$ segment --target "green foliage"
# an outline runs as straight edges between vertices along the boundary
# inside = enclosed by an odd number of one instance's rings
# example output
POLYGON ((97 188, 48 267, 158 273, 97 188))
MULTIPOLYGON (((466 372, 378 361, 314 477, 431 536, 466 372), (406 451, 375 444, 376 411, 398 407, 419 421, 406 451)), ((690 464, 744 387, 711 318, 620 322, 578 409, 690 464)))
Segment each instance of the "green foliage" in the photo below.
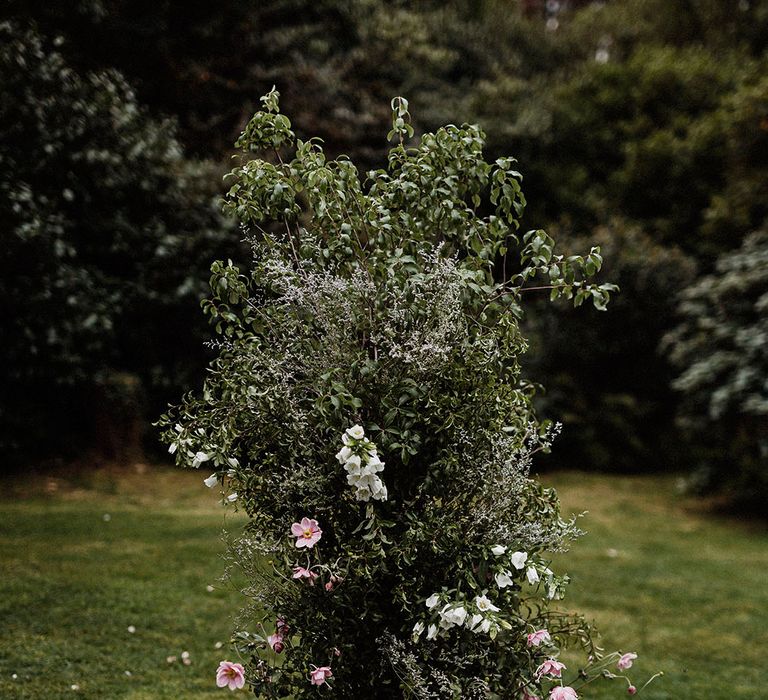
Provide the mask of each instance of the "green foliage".
POLYGON ((590 628, 580 618, 548 609, 550 600, 561 597, 568 579, 548 569, 550 553, 564 550, 577 530, 560 517, 556 495, 527 477, 534 452, 549 449, 550 433, 533 415, 530 384, 520 375, 520 358, 527 345, 519 329, 524 291, 544 288, 554 296, 604 308, 615 286, 590 282, 603 263, 598 247, 583 255, 561 255, 543 230, 517 234, 524 202, 514 158, 484 161, 484 134, 475 126, 445 126, 411 144, 410 112, 404 98, 393 99, 388 168, 368 171, 363 182, 350 159, 328 159, 317 140, 295 140, 288 120, 277 111, 277 94, 273 89, 240 138, 241 162, 232 170, 226 207, 247 226, 255 255, 250 272, 220 261, 212 267, 211 298, 203 305, 219 335, 219 352, 201 392, 162 418, 165 438, 181 466, 212 465, 212 478, 251 518, 245 535, 233 543, 234 560, 247 574, 253 609, 246 611, 234 644, 249 661, 247 678, 257 696, 311 698, 310 669, 332 667, 332 692, 339 697, 502 697, 551 683, 534 675, 539 664, 561 646, 580 643, 594 655, 584 678, 596 677, 611 660, 593 646, 590 628), (547 626, 553 640, 539 648, 526 644, 526 633, 547 626), (323 537, 299 548, 318 523, 323 537), (496 262, 517 259, 514 272, 496 262))
POLYGON ((0 75, 4 89, 0 98, 0 216, 3 220, 0 332, 5 339, 0 354, 5 376, 0 397, 0 442, 5 450, 20 448, 36 452, 78 442, 96 397, 121 384, 115 373, 136 374, 153 402, 186 381, 191 370, 204 362, 198 344, 179 341, 179 329, 200 329, 194 313, 203 291, 200 281, 202 261, 229 248, 227 228, 216 211, 210 166, 185 160, 170 121, 153 121, 139 106, 131 89, 116 72, 80 73, 67 64, 52 41, 16 24, 1 24, 0 75))
POLYGON ((729 180, 740 178, 748 154, 736 145, 736 134, 758 126, 737 95, 758 94, 765 64, 735 51, 718 57, 705 47, 678 48, 641 46, 622 62, 584 62, 573 69, 572 75, 554 85, 549 80, 529 97, 543 112, 524 135, 523 152, 540 166, 533 175, 536 191, 551 193, 545 218, 561 218, 570 228, 592 227, 621 211, 629 220, 640 223, 659 242, 678 246, 700 258, 708 259, 739 242, 744 226, 722 225, 729 218, 711 211, 739 206, 750 218, 748 225, 757 226, 762 191, 752 192, 749 204, 742 201, 748 192, 728 185, 729 180))
POLYGON ((763 510, 768 492, 768 349, 768 230, 764 227, 746 237, 743 246, 718 258, 716 273, 702 277, 684 291, 680 304, 680 324, 664 338, 671 360, 681 372, 673 385, 683 396, 680 416, 685 429, 693 434, 706 486, 724 486, 741 501, 763 510), (720 449, 725 443, 730 447, 725 454, 720 449))
MULTIPOLYGON (((588 308, 575 313, 564 304, 547 309, 545 303, 539 303, 525 325, 532 347, 525 365, 530 377, 544 384, 546 389, 536 397, 539 414, 556 417, 565 424, 556 449, 542 464, 625 473, 640 470, 678 469, 687 456, 674 424, 676 396, 670 385, 675 372, 658 348, 662 336, 675 324, 678 292, 693 281, 696 269, 693 261, 678 250, 654 243, 648 236, 619 220, 594 231, 590 238, 599 245, 607 260, 601 274, 619 284, 621 291, 603 314, 588 308)), ((585 244, 584 239, 566 240, 567 245, 577 249, 585 244)))

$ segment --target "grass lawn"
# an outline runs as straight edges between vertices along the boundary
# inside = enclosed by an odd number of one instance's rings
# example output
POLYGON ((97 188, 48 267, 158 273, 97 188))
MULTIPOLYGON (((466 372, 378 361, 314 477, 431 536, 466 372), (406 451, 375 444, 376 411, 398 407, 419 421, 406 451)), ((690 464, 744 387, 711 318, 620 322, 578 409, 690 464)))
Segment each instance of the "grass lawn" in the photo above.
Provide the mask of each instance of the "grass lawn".
POLYGON ((46 480, 43 486, 55 493, 19 493, 21 483, 4 480, 0 514, 0 698, 46 700, 57 698, 144 699, 222 698, 223 693, 214 686, 214 675, 219 659, 229 658, 228 642, 233 615, 240 607, 239 595, 216 582, 223 570, 221 528, 238 524, 217 501, 217 494, 202 484, 203 473, 150 470, 145 475, 101 472, 68 483, 46 480), (182 665, 181 652, 188 650, 192 664, 182 665), (225 643, 221 651, 215 648, 216 641, 225 643), (179 659, 169 665, 168 656, 179 659))
MULTIPOLYGON (((237 529, 240 519, 226 516, 215 495, 201 484, 204 473, 151 470, 144 474, 102 471, 64 480, 36 480, 34 489, 17 480, 3 480, 0 509, 0 699, 94 698, 169 699, 230 697, 230 692, 215 689, 213 679, 218 660, 231 657, 226 644, 240 600, 236 593, 215 583, 223 569, 221 528, 237 529), (190 652, 191 666, 165 660, 184 651, 190 652)), ((567 603, 598 622, 607 647, 640 653, 632 674, 636 680, 663 669, 666 675, 641 695, 652 700, 731 700, 765 697, 766 667, 762 657, 768 652, 768 534, 757 526, 707 515, 693 503, 674 496, 674 479, 654 477, 635 478, 558 474, 546 476, 545 482, 558 486, 566 511, 591 511, 581 524, 589 532, 556 567, 569 572, 573 580, 567 603)), ((604 682, 585 689, 582 698, 625 698, 621 684, 604 682)))
MULTIPOLYGON (((765 527, 707 514, 698 502, 675 497, 675 479, 670 477, 612 477, 565 473, 545 476, 545 482, 558 488, 565 512, 590 511, 580 524, 588 532, 558 564, 557 571, 567 570, 573 579, 565 603, 598 623, 605 649, 637 652, 640 657, 628 674, 636 683, 663 669, 665 674, 638 696, 656 700, 730 700, 768 698, 768 534, 765 527)), ((585 688, 582 696, 597 699, 627 697, 618 681, 599 681, 585 688)))

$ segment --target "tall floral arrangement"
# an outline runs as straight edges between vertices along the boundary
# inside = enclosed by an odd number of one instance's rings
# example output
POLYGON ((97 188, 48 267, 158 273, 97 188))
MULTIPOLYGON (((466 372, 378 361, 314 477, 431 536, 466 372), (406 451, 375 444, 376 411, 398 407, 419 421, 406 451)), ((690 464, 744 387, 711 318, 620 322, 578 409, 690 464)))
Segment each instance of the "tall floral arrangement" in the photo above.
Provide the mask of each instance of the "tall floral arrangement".
POLYGON ((226 208, 240 220, 254 250, 253 269, 244 272, 223 261, 212 265, 211 297, 203 306, 218 332, 218 353, 202 391, 163 417, 164 435, 180 465, 212 468, 207 484, 220 487, 226 501, 244 510, 251 520, 231 548, 249 583, 243 592, 250 600, 233 640, 242 663, 221 662, 219 686, 249 686, 257 696, 307 698, 326 691, 339 698, 577 698, 580 686, 598 676, 620 673, 632 664, 633 655, 603 655, 593 642, 590 627, 579 617, 549 606, 564 596, 569 577, 549 566, 552 553, 564 551, 578 529, 560 516, 556 494, 528 476, 534 453, 548 449, 554 429, 536 420, 530 404, 534 388, 522 378, 519 361, 527 346, 519 327, 524 293, 537 290, 604 308, 614 287, 589 282, 602 263, 598 248, 583 256, 561 257, 544 231, 517 232, 525 201, 512 157, 487 164, 482 155, 484 135, 476 126, 447 126, 414 142, 407 100, 395 98, 387 168, 360 175, 348 158, 327 159, 318 140, 297 140, 273 89, 238 141, 244 156, 232 173, 226 208), (582 645, 589 659, 578 675, 558 659, 561 649, 571 642, 582 645))

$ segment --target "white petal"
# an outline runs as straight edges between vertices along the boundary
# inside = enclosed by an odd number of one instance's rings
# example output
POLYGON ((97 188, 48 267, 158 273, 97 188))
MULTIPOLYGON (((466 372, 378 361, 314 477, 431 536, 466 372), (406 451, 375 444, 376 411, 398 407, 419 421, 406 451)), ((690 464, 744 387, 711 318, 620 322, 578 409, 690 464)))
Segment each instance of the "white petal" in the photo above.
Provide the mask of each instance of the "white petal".
POLYGON ((346 434, 352 438, 356 440, 361 440, 365 435, 364 430, 361 425, 356 425, 346 430, 346 434))
POLYGON ((211 474, 208 478, 204 479, 204 483, 208 488, 212 488, 213 487, 218 483, 218 479, 216 474, 214 473, 215 474, 211 474))
POLYGON ((510 557, 510 561, 515 568, 519 570, 523 569, 528 557, 527 553, 523 552, 514 552, 510 557))

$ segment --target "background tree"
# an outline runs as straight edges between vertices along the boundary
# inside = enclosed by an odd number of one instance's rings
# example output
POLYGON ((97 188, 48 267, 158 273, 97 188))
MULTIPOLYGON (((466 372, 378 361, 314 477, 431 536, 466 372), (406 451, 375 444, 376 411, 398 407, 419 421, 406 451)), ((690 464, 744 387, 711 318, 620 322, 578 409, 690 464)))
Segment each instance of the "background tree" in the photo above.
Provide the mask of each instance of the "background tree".
POLYGON ((4 271, 0 285, 0 331, 5 339, 0 354, 6 380, 1 383, 0 439, 8 457, 19 449, 40 456, 50 451, 75 455, 94 441, 95 416, 107 417, 98 427, 103 448, 120 450, 120 441, 137 441, 145 415, 159 410, 169 393, 184 385, 203 363, 201 325, 196 318, 196 301, 202 296, 205 273, 212 255, 235 249, 235 235, 218 215, 212 166, 185 160, 171 121, 153 121, 137 103, 134 93, 117 72, 79 73, 68 65, 49 38, 6 22, 1 25, 0 72, 3 88, 0 98, 0 213, 5 225, 0 255, 4 271))
POLYGON ((690 433, 700 468, 698 475, 699 487, 724 489, 738 501, 764 512, 768 488, 768 230, 764 227, 747 237, 739 249, 726 253, 718 259, 715 272, 699 279, 684 291, 680 305, 680 323, 664 338, 671 359, 680 372, 673 386, 684 396, 679 417, 684 430, 690 433))

